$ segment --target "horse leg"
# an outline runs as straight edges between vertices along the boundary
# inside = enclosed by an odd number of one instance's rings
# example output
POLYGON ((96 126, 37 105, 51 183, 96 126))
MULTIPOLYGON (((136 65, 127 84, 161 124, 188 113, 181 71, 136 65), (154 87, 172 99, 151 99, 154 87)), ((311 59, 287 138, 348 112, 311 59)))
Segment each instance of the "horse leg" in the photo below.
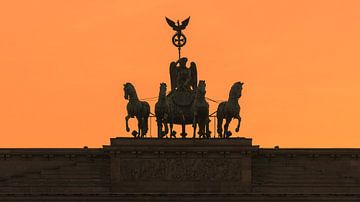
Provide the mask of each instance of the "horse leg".
POLYGON ((138 130, 137 137, 140 138, 141 138, 141 132, 142 122, 141 118, 137 118, 138 122, 138 130))
POLYGON ((167 123, 165 120, 163 121, 164 131, 162 131, 162 137, 166 137, 168 133, 168 129, 169 131, 167 123))
POLYGON ((170 121, 170 138, 176 138, 176 133, 177 132, 173 131, 173 119, 171 116, 170 121))
POLYGON ((150 105, 149 107, 148 103, 142 102, 142 108, 141 112, 140 112, 138 117, 141 117, 139 118, 140 122, 141 132, 141 137, 144 138, 145 138, 146 135, 148 130, 148 120, 150 112, 150 105))
POLYGON ((202 122, 202 128, 203 138, 208 138, 207 129, 208 122, 208 118, 205 118, 202 122))
POLYGON ((230 136, 229 132, 230 134, 230 131, 228 131, 228 128, 230 123, 232 119, 231 116, 230 118, 226 118, 226 121, 224 125, 224 138, 228 138, 230 136))
POLYGON ((142 136, 144 139, 146 135, 148 130, 148 116, 144 116, 146 117, 143 117, 142 122, 142 136))
POLYGON ((130 129, 128 125, 128 122, 130 118, 130 115, 128 115, 125 117, 126 131, 129 132, 130 130, 130 129))
POLYGON ((234 118, 238 120, 238 122, 237 126, 235 130, 237 132, 239 132, 241 119, 240 115, 239 114, 234 118))
POLYGON ((158 132, 158 138, 162 138, 162 123, 161 118, 157 117, 157 121, 156 119, 157 123, 157 132, 158 130, 157 134, 158 132))
POLYGON ((222 127, 223 117, 217 117, 217 132, 220 138, 222 138, 222 134, 223 130, 222 127))
POLYGON ((204 129, 205 128, 204 121, 202 120, 198 122, 200 123, 198 124, 199 126, 199 138, 205 138, 204 129))
POLYGON ((168 117, 166 113, 164 116, 163 123, 165 131, 163 132, 162 137, 167 136, 167 135, 169 131, 168 122, 168 117))
POLYGON ((193 119, 193 125, 192 123, 193 129, 193 138, 196 138, 196 134, 197 122, 197 115, 195 111, 193 119))
POLYGON ((210 138, 211 136, 210 137, 211 133, 211 132, 209 128, 210 123, 210 119, 208 117, 208 120, 206 122, 205 128, 206 126, 205 130, 206 138, 210 138))

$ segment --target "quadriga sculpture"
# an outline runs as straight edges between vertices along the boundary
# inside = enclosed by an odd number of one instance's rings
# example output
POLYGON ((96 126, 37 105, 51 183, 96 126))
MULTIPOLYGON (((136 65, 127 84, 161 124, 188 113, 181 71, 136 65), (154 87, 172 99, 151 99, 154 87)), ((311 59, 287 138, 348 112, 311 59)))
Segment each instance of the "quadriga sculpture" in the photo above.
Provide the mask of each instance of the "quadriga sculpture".
POLYGON ((170 125, 170 138, 174 137, 175 139, 175 134, 173 131, 173 117, 171 113, 171 108, 166 96, 167 86, 164 82, 160 84, 160 89, 157 103, 155 105, 155 113, 158 131, 158 138, 162 138, 165 136, 169 133, 169 129, 168 124, 170 125), (163 128, 164 126, 164 130, 163 132, 163 128))
POLYGON ((199 130, 198 135, 199 133, 199 138, 210 138, 209 123, 210 122, 209 115, 209 105, 206 100, 205 98, 206 90, 206 84, 204 80, 200 80, 197 88, 194 103, 192 104, 193 120, 193 125, 194 131, 193 138, 197 137, 196 136, 196 131, 197 125, 199 126, 199 130))
POLYGON ((235 131, 238 132, 240 127, 241 118, 239 112, 240 114, 240 106, 238 102, 238 101, 242 94, 243 83, 241 82, 237 82, 233 84, 229 93, 229 97, 227 101, 223 102, 220 103, 217 110, 217 131, 220 137, 228 138, 233 134, 228 129, 230 123, 233 118, 238 119, 238 123, 236 128, 235 131), (224 125, 224 128, 222 128, 222 124, 224 118, 226 121, 224 125))
POLYGON ((144 101, 140 101, 138 98, 135 88, 131 83, 128 83, 124 84, 124 89, 125 99, 129 100, 128 104, 127 105, 127 116, 125 117, 126 125, 126 131, 129 133, 130 129, 128 125, 128 120, 135 117, 138 121, 138 131, 134 130, 132 133, 133 136, 136 137, 144 138, 148 130, 148 120, 150 112, 150 107, 148 103, 144 101))

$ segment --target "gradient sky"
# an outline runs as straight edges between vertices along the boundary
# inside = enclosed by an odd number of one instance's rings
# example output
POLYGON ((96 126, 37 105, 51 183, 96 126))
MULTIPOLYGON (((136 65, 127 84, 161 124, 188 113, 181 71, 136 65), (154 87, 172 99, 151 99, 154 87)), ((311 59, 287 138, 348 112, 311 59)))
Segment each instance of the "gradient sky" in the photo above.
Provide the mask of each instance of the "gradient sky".
MULTIPOLYGON (((128 136, 124 130, 127 101, 123 97, 123 84, 128 81, 134 84, 140 98, 157 96, 160 82, 169 83, 168 64, 177 58, 177 51, 170 42, 173 32, 166 23, 164 17, 182 20, 191 15, 190 25, 185 30, 188 41, 182 53, 197 64, 199 79, 206 80, 208 97, 218 100, 226 100, 231 84, 239 80, 245 82, 241 104, 242 127, 236 136, 251 137, 254 143, 263 147, 354 147, 360 147, 360 79, 360 1, 303 0, 223 1, 164 1, 66 0, 2 0, 0 4, 0 147, 100 147, 109 143, 109 137, 128 136)), ((133 129, 136 124, 136 120, 129 120, 133 129)), ((215 103, 210 103, 212 112, 216 107, 215 103)), ((151 136, 156 137, 154 124, 151 136)), ((153 111, 154 102, 150 102, 153 111)))

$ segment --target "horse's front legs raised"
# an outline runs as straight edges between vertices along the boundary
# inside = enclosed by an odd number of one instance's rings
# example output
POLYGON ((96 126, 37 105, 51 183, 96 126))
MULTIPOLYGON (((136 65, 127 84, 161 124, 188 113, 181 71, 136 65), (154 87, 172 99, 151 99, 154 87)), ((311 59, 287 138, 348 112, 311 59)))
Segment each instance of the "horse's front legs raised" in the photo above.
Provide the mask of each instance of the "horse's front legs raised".
POLYGON ((238 121, 238 122, 237 126, 235 130, 237 132, 239 132, 241 119, 240 115, 238 115, 235 117, 238 121))
POLYGON ((126 129, 127 130, 125 131, 130 132, 130 129, 128 125, 128 122, 131 117, 132 116, 128 115, 125 117, 126 129))

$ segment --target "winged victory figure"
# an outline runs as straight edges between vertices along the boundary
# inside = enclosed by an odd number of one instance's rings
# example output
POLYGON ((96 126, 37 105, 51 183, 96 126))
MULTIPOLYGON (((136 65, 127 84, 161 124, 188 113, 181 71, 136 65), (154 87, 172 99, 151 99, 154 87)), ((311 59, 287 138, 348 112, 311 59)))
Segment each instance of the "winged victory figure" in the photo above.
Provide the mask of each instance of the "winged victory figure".
POLYGON ((186 57, 182 57, 176 62, 171 62, 170 67, 171 91, 178 90, 182 91, 191 90, 196 90, 197 86, 197 70, 195 62, 191 62, 189 68, 185 67, 188 60, 186 57))

